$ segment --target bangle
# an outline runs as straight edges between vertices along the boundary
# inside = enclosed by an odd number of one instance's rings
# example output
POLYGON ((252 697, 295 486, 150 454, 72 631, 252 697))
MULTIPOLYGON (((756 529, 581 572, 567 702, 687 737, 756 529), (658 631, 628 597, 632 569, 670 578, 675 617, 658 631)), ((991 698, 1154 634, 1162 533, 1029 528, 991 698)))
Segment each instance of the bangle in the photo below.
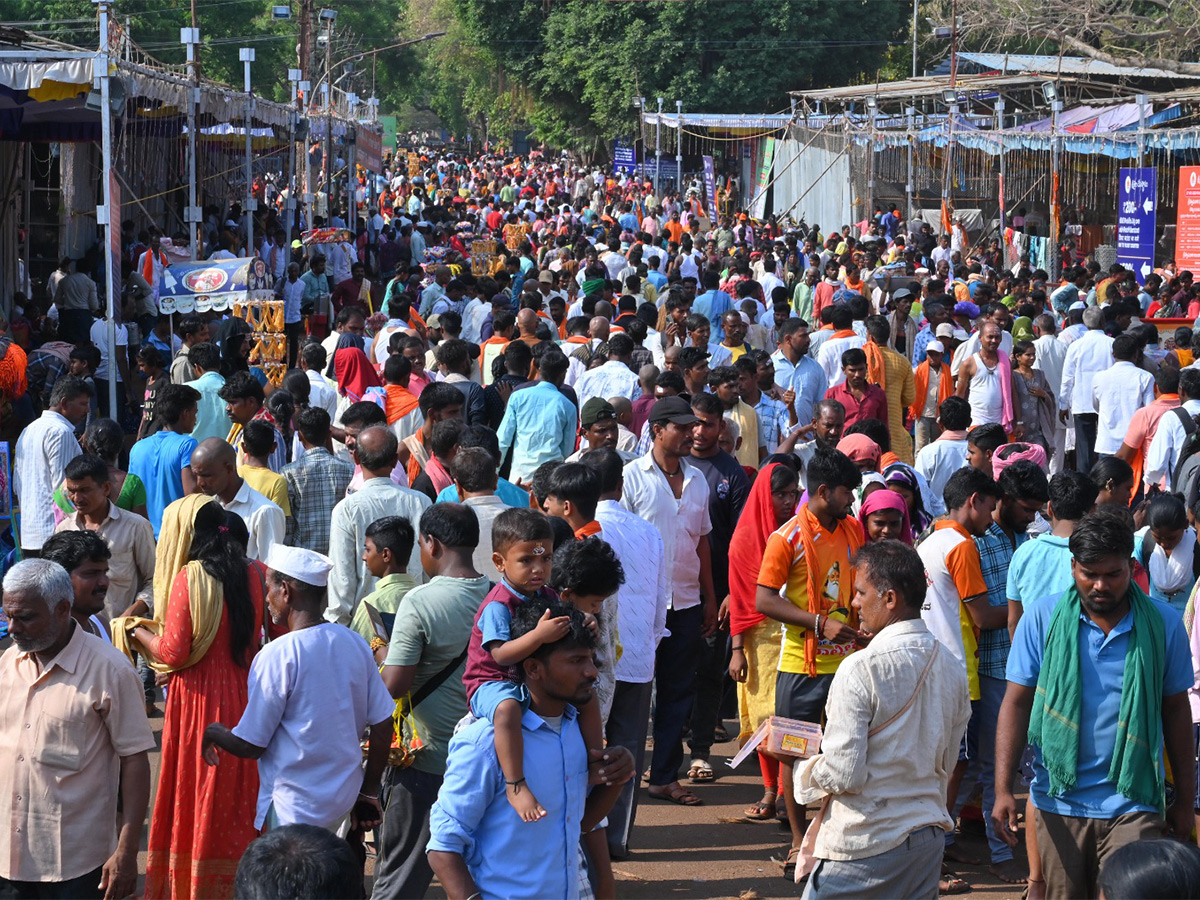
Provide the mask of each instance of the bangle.
POLYGON ((360 791, 357 796, 364 799, 372 800, 376 801, 379 800, 379 794, 371 795, 360 791))
POLYGON ((482 900, 482 896, 481 892, 477 891, 468 897, 467 896, 466 900, 482 900))
POLYGON ((814 626, 814 630, 819 640, 821 632, 820 625, 821 615, 816 613, 816 615, 814 626))
POLYGON ((732 650, 735 651, 743 651, 744 649, 744 645, 732 645, 732 650))

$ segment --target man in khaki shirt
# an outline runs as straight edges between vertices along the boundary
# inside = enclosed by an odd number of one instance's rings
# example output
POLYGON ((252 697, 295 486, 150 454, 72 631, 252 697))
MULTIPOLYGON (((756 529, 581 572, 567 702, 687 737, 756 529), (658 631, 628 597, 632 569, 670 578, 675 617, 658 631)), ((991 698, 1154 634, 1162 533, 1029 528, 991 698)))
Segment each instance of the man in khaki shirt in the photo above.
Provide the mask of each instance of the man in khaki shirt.
POLYGON ((100 536, 108 546, 112 555, 109 564, 109 587, 102 616, 109 619, 124 615, 150 615, 153 598, 153 581, 155 566, 155 544, 152 526, 146 518, 129 511, 120 509, 110 500, 111 490, 108 466, 101 458, 83 454, 70 462, 65 469, 65 493, 77 510, 56 526, 56 532, 88 530, 100 536))
POLYGON ((155 744, 142 704, 142 688, 132 666, 117 650, 81 629, 71 617, 73 587, 63 567, 47 560, 31 559, 16 564, 3 579, 3 608, 14 644, 0 658, 0 819, 7 825, 7 846, 0 850, 0 895, 21 897, 124 898, 133 892, 138 876, 137 853, 150 793, 150 770, 147 752, 155 744), (122 808, 118 821, 118 784, 122 808))

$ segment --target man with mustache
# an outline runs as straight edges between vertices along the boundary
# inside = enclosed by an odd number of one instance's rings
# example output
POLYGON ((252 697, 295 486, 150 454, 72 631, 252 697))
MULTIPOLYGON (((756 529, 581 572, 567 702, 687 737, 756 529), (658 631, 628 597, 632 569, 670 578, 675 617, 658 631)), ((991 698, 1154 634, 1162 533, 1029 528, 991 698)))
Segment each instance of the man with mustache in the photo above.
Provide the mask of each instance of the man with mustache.
POLYGON ((1099 871, 1110 854, 1125 844, 1163 834, 1164 828, 1181 841, 1191 839, 1196 771, 1188 691, 1195 683, 1188 640, 1179 615, 1166 604, 1148 598, 1130 577, 1134 539, 1127 512, 1105 509, 1081 518, 1069 540, 1073 581, 1065 592, 1029 603, 1015 631, 1007 668, 1008 687, 999 715, 996 742, 996 800, 992 815, 997 830, 1011 846, 1017 844, 1017 807, 1011 788, 1027 735, 1036 748, 1030 794, 1046 898, 1097 897, 1099 871), (1171 764, 1175 798, 1164 814, 1163 750, 1171 764))
POLYGON ((109 587, 109 563, 111 552, 105 540, 94 531, 80 530, 76 531, 60 531, 51 537, 43 547, 43 558, 61 565, 70 577, 74 593, 71 616, 84 631, 111 643, 111 633, 104 609, 109 587))

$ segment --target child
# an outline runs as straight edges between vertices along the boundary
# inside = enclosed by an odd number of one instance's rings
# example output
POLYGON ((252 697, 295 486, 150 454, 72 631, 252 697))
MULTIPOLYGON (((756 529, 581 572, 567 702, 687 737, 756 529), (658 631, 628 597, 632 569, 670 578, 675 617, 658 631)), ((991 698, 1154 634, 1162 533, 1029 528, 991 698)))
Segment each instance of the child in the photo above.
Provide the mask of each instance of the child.
POLYGON ((137 353, 138 369, 145 381, 143 412, 136 439, 140 440, 158 431, 161 426, 155 420, 155 406, 158 394, 161 388, 170 382, 164 367, 164 360, 161 352, 155 347, 147 345, 137 353))
POLYGON ((254 419, 244 425, 240 438, 241 459, 237 473, 255 490, 279 506, 287 518, 291 516, 289 496, 285 477, 270 469, 269 462, 277 443, 277 430, 264 420, 254 419))
POLYGON ((970 430, 967 437, 967 452, 966 461, 970 466, 986 473, 990 478, 993 474, 992 457, 998 448, 1007 442, 1007 436, 1002 425, 991 423, 978 426, 970 430))
POLYGON ((91 407, 87 417, 82 426, 76 429, 77 434, 82 433, 98 416, 98 394, 94 380, 94 375, 101 362, 101 352, 94 346, 80 346, 71 351, 69 358, 68 374, 81 378, 92 388, 91 407))
POLYGON ((387 653, 388 643, 397 611, 403 598, 415 585, 415 581, 407 573, 407 563, 411 556, 415 537, 412 525, 403 516, 385 516, 370 523, 365 532, 362 559, 369 573, 377 579, 374 590, 358 604, 350 625, 351 629, 363 636, 370 644, 378 662, 382 663, 387 653), (368 605, 378 616, 388 634, 388 639, 378 635, 368 609, 368 605))
MULTIPOLYGON (((568 617, 549 618, 548 613, 531 633, 510 641, 511 612, 522 603, 539 596, 557 599, 557 594, 547 586, 550 577, 553 533, 548 518, 532 509, 507 509, 494 520, 492 529, 493 561, 502 581, 489 592, 476 617, 469 644, 464 681, 472 714, 490 720, 494 726, 497 757, 505 778, 507 798, 523 821, 535 822, 547 814, 525 783, 523 759, 522 717, 530 702, 527 688, 516 682, 513 668, 544 643, 560 640, 569 630, 568 617)), ((600 749, 602 742, 598 709, 591 703, 581 711, 581 723, 588 748, 600 749)))
POLYGON ((602 526, 594 519, 601 492, 599 478, 591 468, 580 463, 563 463, 554 470, 550 476, 548 490, 543 507, 547 515, 565 520, 570 526, 576 539, 580 540, 599 533, 602 526))

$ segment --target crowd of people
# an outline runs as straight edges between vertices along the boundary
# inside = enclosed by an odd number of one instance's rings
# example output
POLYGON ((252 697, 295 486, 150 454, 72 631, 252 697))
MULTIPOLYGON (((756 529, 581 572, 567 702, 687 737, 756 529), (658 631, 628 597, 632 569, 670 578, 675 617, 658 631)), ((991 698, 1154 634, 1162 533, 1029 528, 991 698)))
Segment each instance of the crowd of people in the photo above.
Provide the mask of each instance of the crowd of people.
POLYGON ((1059 281, 956 227, 943 236, 907 224, 894 206, 853 227, 788 229, 727 211, 709 219, 698 187, 658 195, 647 181, 550 160, 442 154, 357 192, 355 205, 311 224, 347 229, 345 241, 313 246, 286 232, 268 203, 246 249, 239 208, 212 212, 202 233, 201 258, 262 257, 284 302, 290 369, 277 385, 250 358, 249 324, 228 313, 159 316, 156 281, 188 238, 126 228, 124 300, 112 347, 87 262, 65 260, 42 296, 23 296, 0 330, 1 427, 15 439, 12 482, 19 510, 2 595, 9 647, 0 658, 0 770, 13 850, 0 864, 0 897, 128 897, 144 873, 145 897, 363 896, 364 859, 374 854, 373 897, 423 897, 435 876, 452 899, 616 896, 612 862, 636 852, 639 801, 698 806, 715 777, 713 746, 785 719, 824 726, 818 754, 757 751, 763 791, 743 815, 789 829, 782 874, 811 897, 932 897, 971 890, 952 864, 975 861, 954 839, 961 812, 979 788, 992 874, 1037 898, 1197 896, 1200 810, 1200 626, 1194 621, 1200 562, 1200 337, 1184 327, 1162 336, 1154 319, 1194 313, 1191 275, 1168 266, 1139 284, 1131 271, 1073 259, 1059 281), (153 716, 163 716, 156 787, 149 762, 153 716), (146 871, 136 858, 148 812, 146 871))

